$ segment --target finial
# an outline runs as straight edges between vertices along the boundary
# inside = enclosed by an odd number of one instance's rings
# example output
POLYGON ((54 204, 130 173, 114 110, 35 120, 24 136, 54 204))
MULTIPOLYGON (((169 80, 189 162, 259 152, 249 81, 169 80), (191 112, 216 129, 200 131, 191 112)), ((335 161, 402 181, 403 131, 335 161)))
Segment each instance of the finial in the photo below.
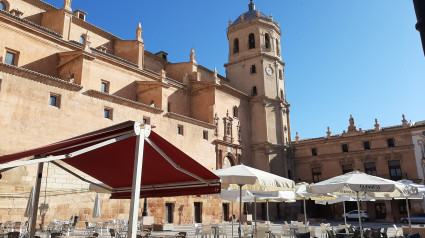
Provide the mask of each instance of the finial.
POLYGON ((273 20, 273 15, 271 13, 269 17, 272 22, 273 20))
POLYGON ((349 123, 348 132, 355 131, 357 131, 356 126, 354 124, 354 120, 352 115, 350 115, 349 123))
POLYGON ((277 21, 274 23, 278 26, 279 26, 279 22, 277 21))
POLYGON ((241 17, 241 21, 244 21, 244 17, 245 19, 244 14, 243 14, 239 17, 241 17))
POLYGON ((375 128, 375 131, 379 131, 380 129, 380 124, 379 126, 378 121, 376 117, 375 120, 375 126, 374 124, 375 128))
POLYGON ((229 117, 229 111, 227 109, 226 116, 227 117, 229 117))
POLYGON ((196 64, 196 59, 195 58, 196 56, 193 48, 191 48, 190 58, 190 62, 191 62, 196 64))
POLYGON ((299 138, 299 134, 300 133, 296 132, 296 137, 295 137, 297 144, 299 142, 300 136, 299 138))
POLYGON ((72 12, 71 3, 72 0, 64 0, 64 2, 63 9, 67 11, 72 12))
POLYGON ((84 34, 83 35, 84 39, 83 46, 83 50, 87 52, 91 52, 90 47, 90 43, 92 43, 88 40, 90 40, 90 36, 88 35, 88 31, 84 34))
POLYGON ((254 5, 253 0, 250 0, 249 9, 250 10, 255 10, 255 3, 254 5))
POLYGON ((330 130, 330 128, 328 125, 327 129, 327 133, 326 131, 327 137, 328 138, 330 138, 332 134, 330 130))
POLYGON ((230 27, 232 23, 230 19, 228 20, 228 24, 230 27))
POLYGON ((136 40, 140 42, 143 42, 142 35, 143 32, 140 21, 138 24, 138 26, 136 30, 136 40))
POLYGON ((405 118, 405 116, 406 115, 402 114, 402 124, 404 128, 408 126, 408 122, 405 118))
POLYGON ((163 82, 165 81, 166 75, 166 71, 163 69, 161 69, 160 74, 160 81, 163 82))
POLYGON ((258 10, 256 10, 256 16, 259 17, 260 17, 260 11, 258 10))

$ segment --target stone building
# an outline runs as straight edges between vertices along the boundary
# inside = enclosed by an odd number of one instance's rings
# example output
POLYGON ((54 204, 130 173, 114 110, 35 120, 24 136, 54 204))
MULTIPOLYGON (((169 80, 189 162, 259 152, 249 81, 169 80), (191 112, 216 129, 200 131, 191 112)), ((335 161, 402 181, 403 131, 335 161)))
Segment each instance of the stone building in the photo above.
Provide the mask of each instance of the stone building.
MULTIPOLYGON (((350 116, 348 129, 341 134, 333 135, 329 127, 324 137, 300 140, 297 132, 296 140, 291 145, 291 150, 295 181, 317 182, 355 170, 393 180, 408 179, 418 183, 423 183, 424 176, 423 167, 425 122, 408 123, 403 114, 402 124, 388 127, 381 127, 375 118, 374 129, 365 130, 355 128, 354 118, 350 116)), ((401 217, 407 216, 405 200, 388 200, 386 201, 362 202, 362 208, 368 211, 372 220, 380 220, 388 222, 399 222, 401 217)), ((314 205, 314 201, 308 204, 309 217, 321 217, 341 219, 343 208, 342 204, 324 206, 320 205, 314 205)), ((423 213, 423 200, 410 200, 411 213, 423 213)), ((357 209, 355 202, 345 202, 348 211, 357 209)))
MULTIPOLYGON (((64 0, 63 8, 59 9, 40 0, 0 0, 0 155, 8 154, 48 144, 128 120, 140 121, 157 126, 154 130, 209 169, 214 170, 242 163, 287 177, 289 166, 285 153, 291 137, 289 122, 289 105, 285 100, 284 67, 280 52, 281 36, 279 24, 256 9, 252 0, 249 9, 229 25, 227 33, 229 41, 229 59, 225 65, 227 76, 219 75, 215 69, 208 69, 198 64, 194 50, 188 50, 188 62, 174 63, 168 61, 166 52, 153 53, 146 50, 141 23, 135 23, 135 38, 130 40, 122 39, 93 25, 86 21, 87 13, 79 9, 73 11, 70 0, 64 0)), ((79 215, 82 220, 90 220, 95 193, 88 191, 88 185, 51 164, 45 167, 41 202, 42 222, 54 219, 67 219, 72 215, 79 215)), ((149 215, 155 217, 155 222, 182 224, 197 222, 220 222, 230 218, 230 204, 213 197, 192 196, 188 197, 155 198, 149 199, 149 215)), ((0 189, 0 220, 22 220, 28 194, 34 184, 36 167, 28 166, 1 172, 0 189)), ((129 201, 110 200, 106 194, 102 196, 102 220, 128 217, 129 201)))

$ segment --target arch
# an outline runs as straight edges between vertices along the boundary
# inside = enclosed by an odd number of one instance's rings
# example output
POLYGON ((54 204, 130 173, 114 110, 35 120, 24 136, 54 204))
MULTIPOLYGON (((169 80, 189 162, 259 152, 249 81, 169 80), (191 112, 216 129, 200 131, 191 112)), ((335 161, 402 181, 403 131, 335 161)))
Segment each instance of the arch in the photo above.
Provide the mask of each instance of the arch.
POLYGON ((255 37, 254 33, 250 33, 248 38, 250 39, 248 39, 249 47, 247 48, 251 49, 255 48, 255 37))
POLYGON ((8 11, 9 7, 9 3, 8 2, 4 0, 0 0, 0 10, 7 11, 8 11))
POLYGON ((235 165, 236 165, 236 158, 234 154, 233 156, 233 154, 229 152, 229 153, 225 154, 227 155, 223 157, 222 162, 222 168, 226 168, 231 167, 235 165))
POLYGON ((79 39, 79 43, 82 43, 82 45, 85 41, 85 37, 84 36, 80 36, 79 39))
POLYGON ((238 38, 235 38, 233 44, 233 54, 239 53, 239 42, 238 38))
POLYGON ((271 42, 270 38, 271 39, 269 34, 267 32, 265 35, 265 47, 266 49, 270 49, 271 47, 271 42))

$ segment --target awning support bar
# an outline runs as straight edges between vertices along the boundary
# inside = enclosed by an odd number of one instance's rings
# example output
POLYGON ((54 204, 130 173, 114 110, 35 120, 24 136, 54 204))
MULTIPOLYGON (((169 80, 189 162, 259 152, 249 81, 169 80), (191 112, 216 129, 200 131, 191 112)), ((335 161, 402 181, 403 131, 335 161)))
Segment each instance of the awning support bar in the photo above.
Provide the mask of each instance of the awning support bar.
POLYGON ((175 163, 157 146, 148 138, 145 138, 146 141, 160 154, 161 154, 162 157, 176 169, 198 180, 208 184, 209 186, 211 183, 211 182, 200 177, 182 168, 175 163))

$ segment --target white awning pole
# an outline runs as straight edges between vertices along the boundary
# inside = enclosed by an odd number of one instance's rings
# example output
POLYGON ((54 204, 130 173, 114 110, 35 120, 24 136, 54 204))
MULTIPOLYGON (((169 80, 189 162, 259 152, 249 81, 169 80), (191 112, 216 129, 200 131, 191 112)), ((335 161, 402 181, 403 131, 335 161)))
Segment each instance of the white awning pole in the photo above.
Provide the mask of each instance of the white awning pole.
POLYGON ((38 165, 36 182, 35 187, 34 199, 31 216, 30 223, 30 238, 34 238, 36 230, 37 215, 39 200, 41 184, 42 179, 43 167, 44 163, 39 163, 38 165))
POLYGON ((140 194, 140 189, 142 174, 143 160, 144 144, 145 138, 149 136, 151 128, 150 125, 145 125, 145 128, 140 129, 140 132, 136 138, 136 143, 134 163, 133 174, 132 187, 130 209, 129 220, 128 233, 127 237, 132 238, 136 238, 137 234, 138 211, 139 206, 140 194))

